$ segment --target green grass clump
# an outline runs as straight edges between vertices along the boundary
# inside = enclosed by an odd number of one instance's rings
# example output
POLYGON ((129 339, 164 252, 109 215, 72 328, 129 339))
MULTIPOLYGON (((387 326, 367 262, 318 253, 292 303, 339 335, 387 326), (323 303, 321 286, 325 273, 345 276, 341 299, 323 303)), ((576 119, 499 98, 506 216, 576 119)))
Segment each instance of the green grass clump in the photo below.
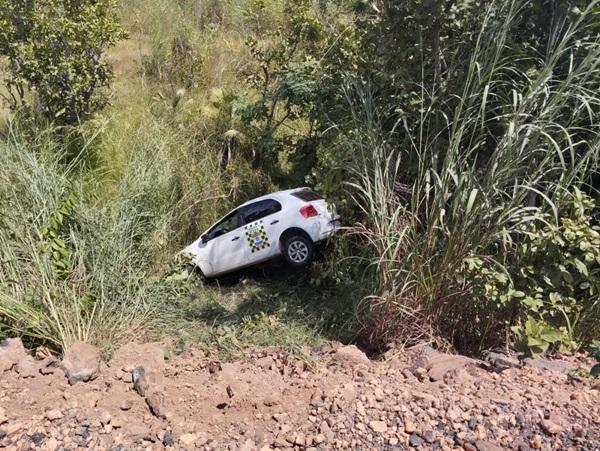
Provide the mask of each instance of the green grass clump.
POLYGON ((49 134, 39 142, 23 141, 15 131, 2 143, 0 185, 2 227, 0 231, 0 257, 3 263, 0 278, 1 295, 0 316, 9 330, 42 342, 48 342, 63 348, 78 340, 88 341, 106 349, 159 328, 157 293, 164 288, 146 281, 156 251, 157 237, 164 236, 171 219, 171 207, 174 197, 172 176, 160 153, 150 147, 130 162, 126 175, 117 185, 110 203, 100 204, 88 188, 91 181, 75 177, 77 160, 65 165, 64 154, 49 134))
MULTIPOLYGON (((457 347, 473 350, 506 340, 507 326, 516 326, 532 315, 549 321, 547 327, 564 324, 564 316, 555 314, 558 307, 551 297, 542 296, 536 309, 528 300, 541 292, 558 291, 571 280, 568 267, 564 281, 538 277, 541 288, 519 293, 514 281, 530 269, 515 263, 522 244, 532 229, 544 225, 556 232, 565 213, 558 199, 566 193, 586 191, 599 168, 600 136, 598 126, 600 99, 598 95, 600 44, 590 25, 594 10, 592 6, 567 28, 558 31, 546 58, 523 61, 516 57, 509 44, 511 31, 518 16, 519 2, 509 2, 503 6, 491 6, 481 30, 460 95, 446 105, 429 95, 437 86, 424 85, 419 103, 421 118, 416 130, 400 116, 395 127, 404 147, 390 153, 387 142, 396 136, 384 133, 377 122, 362 121, 364 133, 354 146, 363 159, 354 174, 357 181, 350 184, 356 201, 367 219, 354 230, 367 241, 375 256, 379 286, 376 296, 365 299, 365 330, 377 344, 397 340, 416 340, 429 336, 450 340, 457 347), (407 174, 403 164, 416 160, 413 174, 407 174), (407 189, 398 190, 398 180, 412 180, 407 189), (566 57, 572 58, 566 71, 563 63, 566 57)), ((579 286, 569 290, 581 296, 575 303, 588 308, 563 311, 573 325, 579 315, 599 321, 595 290, 579 291, 579 286)), ((572 329, 565 341, 583 344, 591 338, 584 329, 572 329)), ((359 106, 357 116, 365 118, 373 106, 367 103, 359 106)), ((591 271, 597 271, 598 262, 590 261, 591 271)), ((540 266, 537 273, 542 275, 546 269, 540 266)), ((360 93, 353 98, 370 98, 360 93)))

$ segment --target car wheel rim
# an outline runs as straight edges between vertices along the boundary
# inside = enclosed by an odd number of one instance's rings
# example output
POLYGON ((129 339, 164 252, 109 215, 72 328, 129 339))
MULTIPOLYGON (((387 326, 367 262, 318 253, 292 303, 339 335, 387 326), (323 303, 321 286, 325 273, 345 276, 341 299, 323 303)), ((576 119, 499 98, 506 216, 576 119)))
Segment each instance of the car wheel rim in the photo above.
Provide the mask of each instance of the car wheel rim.
POLYGON ((289 257, 293 262, 298 263, 303 263, 308 257, 309 251, 308 247, 304 242, 300 241, 294 241, 290 243, 288 249, 288 253, 289 257))

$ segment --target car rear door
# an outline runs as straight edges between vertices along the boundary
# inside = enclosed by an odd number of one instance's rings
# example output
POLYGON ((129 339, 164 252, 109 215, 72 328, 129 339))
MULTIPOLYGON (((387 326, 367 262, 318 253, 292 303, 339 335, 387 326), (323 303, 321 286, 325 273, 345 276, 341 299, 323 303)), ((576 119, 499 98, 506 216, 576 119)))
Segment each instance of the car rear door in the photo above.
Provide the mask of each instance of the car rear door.
POLYGON ((248 247, 248 257, 250 262, 254 263, 268 259, 277 254, 278 250, 278 245, 277 240, 281 233, 282 223, 281 213, 282 208, 281 204, 275 199, 263 199, 242 207, 242 217, 245 241, 248 247))

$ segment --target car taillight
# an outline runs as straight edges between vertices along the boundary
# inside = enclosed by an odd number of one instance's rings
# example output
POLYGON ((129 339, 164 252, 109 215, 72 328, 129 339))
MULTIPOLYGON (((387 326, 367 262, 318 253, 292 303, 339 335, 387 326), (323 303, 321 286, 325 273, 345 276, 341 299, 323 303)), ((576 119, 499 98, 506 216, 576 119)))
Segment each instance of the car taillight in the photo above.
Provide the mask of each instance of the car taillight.
POLYGON ((301 215, 305 218, 308 218, 313 217, 318 215, 318 213, 314 206, 309 204, 302 207, 300 210, 301 215))

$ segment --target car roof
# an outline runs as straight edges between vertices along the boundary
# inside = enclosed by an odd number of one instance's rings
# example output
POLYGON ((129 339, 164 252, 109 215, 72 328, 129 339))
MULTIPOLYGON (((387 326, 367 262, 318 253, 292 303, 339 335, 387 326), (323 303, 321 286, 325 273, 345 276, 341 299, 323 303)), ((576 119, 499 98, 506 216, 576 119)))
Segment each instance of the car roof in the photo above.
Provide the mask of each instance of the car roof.
POLYGON ((284 197, 298 191, 305 190, 310 190, 310 187, 299 187, 294 189, 283 190, 267 194, 247 201, 238 207, 242 207, 258 201, 269 199, 275 199, 280 200, 284 197))

